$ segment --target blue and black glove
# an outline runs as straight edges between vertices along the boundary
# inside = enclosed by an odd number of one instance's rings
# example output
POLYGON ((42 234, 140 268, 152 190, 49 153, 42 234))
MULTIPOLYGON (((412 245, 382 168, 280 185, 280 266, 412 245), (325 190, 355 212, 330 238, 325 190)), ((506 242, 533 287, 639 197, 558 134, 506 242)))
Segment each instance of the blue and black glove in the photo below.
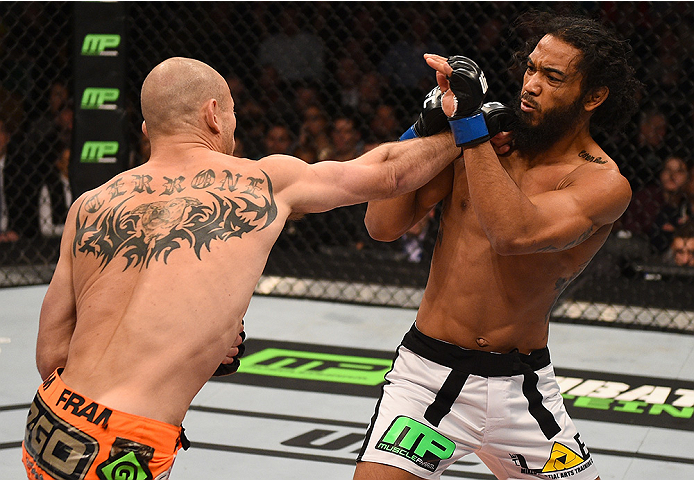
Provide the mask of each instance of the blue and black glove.
POLYGON ((405 140, 413 138, 430 136, 444 131, 448 129, 448 119, 442 109, 442 93, 438 85, 428 93, 424 99, 422 111, 417 120, 407 131, 402 134, 399 140, 405 140))
POLYGON ((453 70, 448 77, 450 88, 455 97, 455 108, 452 116, 448 118, 457 146, 464 147, 473 146, 485 142, 501 131, 508 131, 513 123, 514 114, 511 109, 497 102, 484 103, 488 88, 484 73, 474 61, 464 56, 451 56, 447 61, 453 70))

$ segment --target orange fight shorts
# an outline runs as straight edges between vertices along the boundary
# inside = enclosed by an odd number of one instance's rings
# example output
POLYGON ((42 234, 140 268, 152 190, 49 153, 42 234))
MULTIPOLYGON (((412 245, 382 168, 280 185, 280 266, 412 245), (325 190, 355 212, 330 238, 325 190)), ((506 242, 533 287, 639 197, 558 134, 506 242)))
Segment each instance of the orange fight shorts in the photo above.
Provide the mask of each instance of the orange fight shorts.
POLYGON ((91 400, 71 390, 61 381, 59 368, 40 387, 30 407, 23 444, 23 460, 29 480, 115 480, 120 479, 143 480, 167 480, 179 448, 188 448, 182 427, 110 409, 91 400))

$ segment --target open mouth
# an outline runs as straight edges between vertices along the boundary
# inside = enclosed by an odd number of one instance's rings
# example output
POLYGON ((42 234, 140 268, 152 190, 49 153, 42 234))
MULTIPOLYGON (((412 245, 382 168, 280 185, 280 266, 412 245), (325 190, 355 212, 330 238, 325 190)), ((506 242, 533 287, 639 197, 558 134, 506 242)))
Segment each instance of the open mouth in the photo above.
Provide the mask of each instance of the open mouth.
POLYGON ((538 107, 536 103, 532 102, 529 101, 525 99, 521 99, 520 106, 521 110, 525 112, 529 112, 534 110, 538 110, 538 107))

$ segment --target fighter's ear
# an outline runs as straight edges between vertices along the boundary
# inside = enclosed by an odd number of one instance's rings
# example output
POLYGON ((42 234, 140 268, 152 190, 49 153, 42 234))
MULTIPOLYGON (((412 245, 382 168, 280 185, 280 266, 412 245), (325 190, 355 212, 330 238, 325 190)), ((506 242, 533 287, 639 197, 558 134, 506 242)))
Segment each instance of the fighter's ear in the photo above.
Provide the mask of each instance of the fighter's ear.
POLYGON ((601 105, 608 97, 609 93, 609 88, 605 86, 594 88, 594 89, 587 93, 584 99, 584 107, 586 111, 591 112, 601 105))
POLYGON ((204 112, 204 118, 207 125, 212 131, 213 133, 217 134, 221 133, 221 127, 219 123, 218 113, 220 109, 218 101, 216 99, 212 98, 205 103, 203 108, 204 112))

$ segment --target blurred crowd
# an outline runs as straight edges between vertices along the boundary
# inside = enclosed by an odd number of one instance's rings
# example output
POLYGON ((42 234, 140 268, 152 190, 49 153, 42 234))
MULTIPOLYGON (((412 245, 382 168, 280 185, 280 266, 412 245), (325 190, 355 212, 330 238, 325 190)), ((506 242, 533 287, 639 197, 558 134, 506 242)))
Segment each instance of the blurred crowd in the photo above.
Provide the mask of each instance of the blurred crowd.
MULTIPOLYGON (((393 141, 416 119, 422 97, 435 85, 433 73, 422 60, 423 53, 466 54, 484 69, 489 85, 489 99, 510 103, 518 92, 521 71, 513 69, 513 55, 522 32, 513 29, 513 20, 530 6, 522 2, 428 2, 424 4, 405 2, 217 2, 155 6, 147 1, 131 5, 132 24, 139 25, 145 17, 157 18, 181 33, 154 48, 153 31, 131 28, 133 74, 129 105, 132 121, 130 168, 148 159, 148 143, 139 133, 138 90, 145 73, 160 60, 171 55, 191 56, 207 62, 224 74, 236 103, 238 123, 236 155, 254 159, 277 153, 297 156, 308 163, 355 158, 382 142, 393 141)), ((596 131, 596 138, 630 180, 634 194, 631 205, 615 229, 625 236, 645 242, 653 259, 674 265, 694 266, 694 134, 694 8, 687 2, 551 2, 543 7, 562 13, 584 13, 602 19, 631 41, 638 76, 644 84, 641 113, 617 136, 607 137, 596 131)), ((0 32, 3 52, 0 92, 0 244, 24 237, 59 237, 71 199, 68 176, 74 108, 70 86, 69 35, 61 37, 56 26, 46 32, 49 16, 70 19, 66 7, 29 3, 17 14, 0 16, 0 32), (39 51, 26 32, 53 41, 49 51, 39 51), (52 66, 36 72, 41 61, 52 66)), ((427 262, 436 233, 436 216, 429 217, 389 247, 378 246, 368 238, 363 225, 363 204, 288 223, 279 245, 333 252, 345 250, 388 250, 390 256, 407 262, 427 262)))

